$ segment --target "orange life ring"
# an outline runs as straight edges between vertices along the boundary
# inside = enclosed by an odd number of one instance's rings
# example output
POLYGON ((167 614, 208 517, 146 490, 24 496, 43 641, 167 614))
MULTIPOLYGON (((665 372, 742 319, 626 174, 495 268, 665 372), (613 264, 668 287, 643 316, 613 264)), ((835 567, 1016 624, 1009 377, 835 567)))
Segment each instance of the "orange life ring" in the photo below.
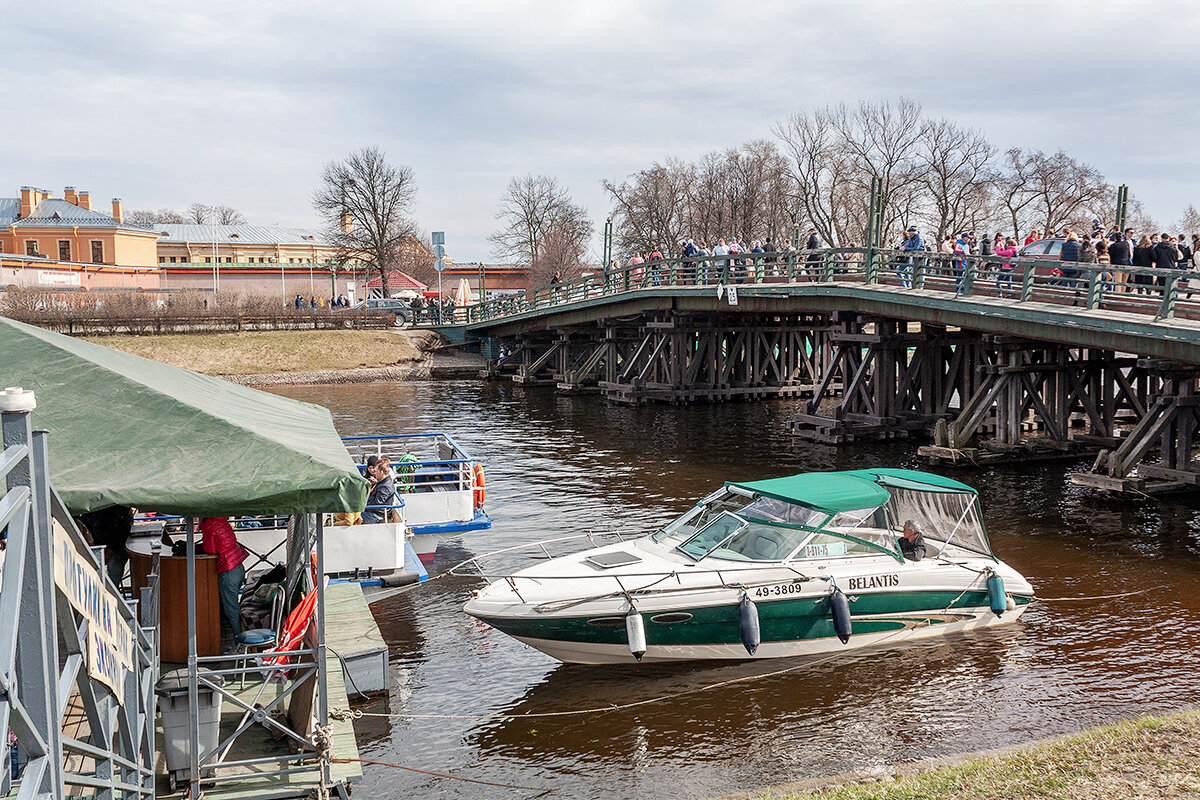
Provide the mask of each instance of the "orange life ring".
POLYGON ((475 462, 473 466, 474 508, 483 508, 485 501, 486 492, 485 488, 486 484, 483 467, 480 463, 475 462))

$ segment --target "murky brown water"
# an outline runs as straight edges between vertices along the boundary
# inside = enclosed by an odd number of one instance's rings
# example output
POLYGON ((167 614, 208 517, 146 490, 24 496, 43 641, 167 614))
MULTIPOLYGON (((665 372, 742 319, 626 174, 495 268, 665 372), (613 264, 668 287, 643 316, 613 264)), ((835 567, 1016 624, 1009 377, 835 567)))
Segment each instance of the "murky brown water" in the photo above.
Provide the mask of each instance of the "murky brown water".
MULTIPOLYGON (((395 721, 363 719, 356 724, 362 756, 481 780, 552 789, 557 796, 577 798, 696 798, 755 788, 761 785, 1029 741, 1132 715, 1175 709, 1200 701, 1200 502, 1100 501, 1067 485, 1064 474, 1078 463, 1000 467, 956 474, 979 489, 996 553, 1029 577, 1042 597, 1097 595, 1171 584, 1170 588, 1116 600, 1038 603, 1016 624, 997 630, 845 657, 787 673, 625 711, 560 719, 395 721)), ((279 393, 330 407, 342 434, 446 430, 486 465, 493 530, 441 547, 435 573, 467 557, 517 543, 622 523, 649 530, 729 478, 754 479, 801 471, 880 465, 918 467, 914 444, 863 444, 844 450, 794 442, 783 432, 794 402, 622 409, 595 397, 561 398, 547 390, 468 382, 288 388, 279 393)), ((616 668, 568 667, 478 623, 460 611, 475 583, 451 577, 377 606, 377 616, 391 652, 392 691, 366 711, 423 714, 501 714, 585 708, 640 699, 788 666, 779 662, 616 668)), ((380 800, 428 793, 451 797, 516 798, 531 794, 368 766, 359 794, 380 800)))

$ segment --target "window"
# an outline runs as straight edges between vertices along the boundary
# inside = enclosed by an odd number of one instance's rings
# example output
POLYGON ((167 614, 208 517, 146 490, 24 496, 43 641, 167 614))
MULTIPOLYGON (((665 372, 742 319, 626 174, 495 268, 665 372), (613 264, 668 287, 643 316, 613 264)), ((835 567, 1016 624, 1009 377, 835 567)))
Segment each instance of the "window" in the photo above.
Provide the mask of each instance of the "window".
POLYGON ((180 263, 189 263, 190 261, 190 257, 188 256, 182 256, 178 259, 180 263))
POLYGON ((64 261, 71 261, 71 244, 69 240, 58 240, 58 246, 59 260, 64 261))
POLYGON ((158 256, 158 262, 161 263, 166 263, 166 257, 162 256, 158 256))
POLYGON ((227 263, 231 263, 232 261, 232 257, 225 257, 225 262, 227 263))
POLYGON ((205 257, 205 263, 212 263, 212 258, 210 257, 205 257))
POLYGON ((177 258, 175 256, 171 256, 170 259, 170 263, 175 263, 177 262, 177 258))
POLYGON ((104 263, 103 242, 100 240, 93 240, 90 242, 91 252, 91 259, 92 263, 104 263))
POLYGON ((38 256, 38 243, 34 240, 26 240, 25 245, 25 251, 27 256, 38 256))
POLYGON ((685 542, 678 546, 679 550, 692 556, 698 560, 706 556, 746 524, 744 520, 729 512, 722 512, 685 542))

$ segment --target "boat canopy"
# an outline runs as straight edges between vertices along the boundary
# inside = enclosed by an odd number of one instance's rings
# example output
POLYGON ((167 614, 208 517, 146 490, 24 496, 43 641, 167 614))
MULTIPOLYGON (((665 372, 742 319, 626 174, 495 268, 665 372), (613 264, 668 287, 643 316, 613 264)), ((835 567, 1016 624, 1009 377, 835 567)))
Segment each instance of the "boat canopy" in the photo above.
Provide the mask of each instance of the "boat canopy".
POLYGON ((726 485, 831 514, 848 511, 878 507, 888 502, 890 495, 865 471, 861 474, 846 472, 815 472, 749 482, 727 482, 726 485))
POLYGON ((37 408, 31 413, 34 427, 48 429, 51 481, 71 513, 79 514, 117 504, 166 513, 207 516, 355 511, 364 508, 368 485, 357 470, 335 430, 330 412, 322 407, 251 389, 0 317, 0 374, 7 385, 36 390, 37 408))
POLYGON ((849 471, 841 474, 860 476, 884 486, 919 491, 947 491, 977 494, 976 490, 969 486, 953 479, 931 473, 913 470, 888 468, 875 468, 849 471))

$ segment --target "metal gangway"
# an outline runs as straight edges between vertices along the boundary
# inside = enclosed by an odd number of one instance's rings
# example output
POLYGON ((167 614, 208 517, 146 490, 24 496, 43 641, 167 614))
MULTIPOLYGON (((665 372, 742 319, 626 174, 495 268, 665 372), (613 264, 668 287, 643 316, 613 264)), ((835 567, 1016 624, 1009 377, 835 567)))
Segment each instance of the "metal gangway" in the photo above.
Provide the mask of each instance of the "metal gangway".
POLYGON ((17 800, 52 799, 90 794, 99 799, 155 797, 155 686, 157 679, 158 559, 138 600, 126 601, 111 583, 103 564, 103 548, 90 548, 49 482, 46 431, 33 431, 29 413, 36 403, 32 393, 6 390, 0 397, 4 449, 0 455, 0 529, 3 547, 0 566, 0 731, 10 737, 4 744, 0 796, 14 793, 17 800))

